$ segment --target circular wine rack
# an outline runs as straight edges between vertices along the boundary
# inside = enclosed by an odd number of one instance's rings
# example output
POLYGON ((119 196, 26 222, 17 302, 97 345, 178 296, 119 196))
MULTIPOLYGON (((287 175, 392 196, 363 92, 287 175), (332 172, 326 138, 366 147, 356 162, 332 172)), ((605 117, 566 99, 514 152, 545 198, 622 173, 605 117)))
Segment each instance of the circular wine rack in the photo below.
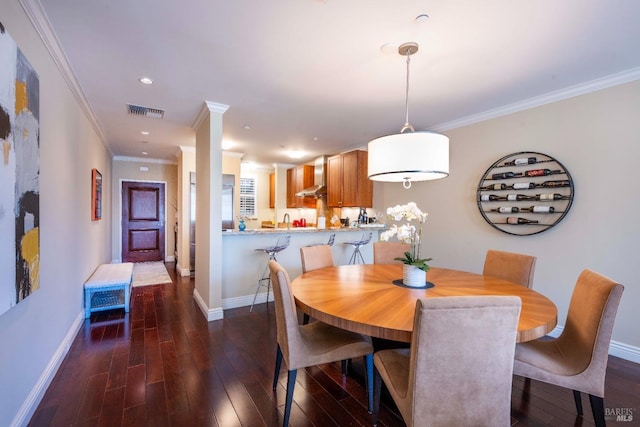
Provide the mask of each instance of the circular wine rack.
POLYGON ((480 180, 477 190, 477 205, 484 219, 495 228, 510 235, 533 235, 548 230, 560 222, 567 214, 572 204, 574 195, 574 185, 571 175, 564 165, 552 157, 538 152, 518 152, 503 157, 490 166, 480 180))

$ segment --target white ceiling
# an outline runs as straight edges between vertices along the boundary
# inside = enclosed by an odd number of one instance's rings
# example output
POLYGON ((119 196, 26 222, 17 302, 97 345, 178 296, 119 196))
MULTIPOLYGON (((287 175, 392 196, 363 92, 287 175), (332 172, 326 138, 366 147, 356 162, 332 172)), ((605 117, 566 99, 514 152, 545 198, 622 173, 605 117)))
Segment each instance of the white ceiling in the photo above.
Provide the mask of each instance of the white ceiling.
MULTIPOLYGON (((363 146, 377 136, 398 132, 404 122, 406 62, 397 52, 382 53, 381 45, 417 41, 421 49, 411 59, 410 122, 418 130, 442 130, 534 104, 599 87, 594 81, 614 83, 640 78, 640 0, 540 0, 536 1, 484 0, 423 1, 413 0, 180 0, 38 0, 111 152, 118 156, 144 157, 173 160, 178 146, 195 146, 193 124, 206 101, 230 105, 224 116, 224 138, 237 144, 230 150, 244 153, 244 160, 265 164, 303 162, 318 156, 363 146), (130 116, 125 109, 128 103, 166 110, 164 119, 130 116), (302 149, 308 154, 297 162, 286 157, 285 150, 302 149), (137 81, 142 76, 152 77, 154 84, 146 87, 137 81), (430 17, 424 24, 415 23, 416 16, 427 13, 430 17)), ((40 7, 37 0, 22 0, 23 4, 40 7)))

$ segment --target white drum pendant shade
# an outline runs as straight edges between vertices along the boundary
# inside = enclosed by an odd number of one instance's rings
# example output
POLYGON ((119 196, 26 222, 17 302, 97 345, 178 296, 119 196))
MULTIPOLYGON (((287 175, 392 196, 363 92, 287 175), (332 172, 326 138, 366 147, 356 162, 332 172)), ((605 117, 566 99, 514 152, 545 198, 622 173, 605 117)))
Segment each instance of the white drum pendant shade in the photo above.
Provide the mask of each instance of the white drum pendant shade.
POLYGON ((375 181, 396 182, 409 182, 439 179, 449 176, 449 138, 444 135, 427 131, 416 131, 414 132, 401 133, 380 137, 369 142, 368 147, 368 178, 375 181))

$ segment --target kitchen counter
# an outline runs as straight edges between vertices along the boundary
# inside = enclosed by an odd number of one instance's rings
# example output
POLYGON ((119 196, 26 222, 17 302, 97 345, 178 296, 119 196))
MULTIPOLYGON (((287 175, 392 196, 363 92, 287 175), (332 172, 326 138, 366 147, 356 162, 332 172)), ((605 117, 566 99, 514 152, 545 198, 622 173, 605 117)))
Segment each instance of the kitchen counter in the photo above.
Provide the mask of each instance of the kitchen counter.
MULTIPOLYGON (((276 255, 277 260, 287 271, 292 280, 302 273, 301 269, 300 248, 306 246, 327 243, 331 234, 335 234, 335 243, 331 248, 335 265, 347 264, 354 249, 348 242, 360 240, 371 231, 372 235, 371 242, 360 249, 366 263, 373 263, 373 242, 379 241, 379 232, 386 229, 382 227, 319 229, 313 227, 249 229, 243 231, 234 230, 222 233, 222 252, 220 256, 222 260, 222 307, 225 309, 251 305, 258 282, 267 264, 268 255, 259 249, 275 245, 278 238, 287 235, 291 235, 290 246, 276 255)), ((262 287, 255 303, 265 302, 266 297, 266 288, 262 287)))
POLYGON ((358 231, 363 232, 373 232, 387 229, 383 225, 381 226, 373 227, 369 225, 369 226, 353 228, 346 227, 340 228, 333 228, 319 229, 316 227, 292 227, 288 229, 286 228, 265 228, 245 229, 243 232, 236 229, 232 230, 226 230, 223 234, 223 236, 230 235, 244 235, 267 234, 271 234, 278 233, 283 234, 313 232, 325 232, 338 233, 358 231))

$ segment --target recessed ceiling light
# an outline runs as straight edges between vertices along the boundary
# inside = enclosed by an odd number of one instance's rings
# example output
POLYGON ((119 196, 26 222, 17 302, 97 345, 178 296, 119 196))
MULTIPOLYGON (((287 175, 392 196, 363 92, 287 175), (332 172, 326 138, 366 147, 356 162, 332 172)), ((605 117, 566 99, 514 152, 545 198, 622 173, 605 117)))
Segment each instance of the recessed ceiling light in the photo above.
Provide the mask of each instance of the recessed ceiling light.
POLYGON ((149 131, 141 131, 141 134, 144 135, 149 135, 149 131))
POLYGON ((420 14, 415 18, 415 22, 418 24, 420 24, 424 23, 429 19, 429 15, 425 14, 420 14))
POLYGON ((142 84, 149 85, 153 84, 153 80, 151 78, 147 77, 141 77, 139 80, 142 84))
POLYGON ((148 155, 148 152, 144 151, 141 153, 144 155, 148 155))
POLYGON ((251 126, 247 124, 248 125, 244 125, 243 128, 243 129, 247 130, 251 130, 251 126))

